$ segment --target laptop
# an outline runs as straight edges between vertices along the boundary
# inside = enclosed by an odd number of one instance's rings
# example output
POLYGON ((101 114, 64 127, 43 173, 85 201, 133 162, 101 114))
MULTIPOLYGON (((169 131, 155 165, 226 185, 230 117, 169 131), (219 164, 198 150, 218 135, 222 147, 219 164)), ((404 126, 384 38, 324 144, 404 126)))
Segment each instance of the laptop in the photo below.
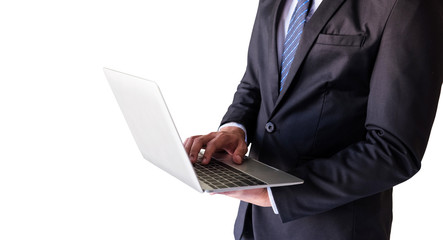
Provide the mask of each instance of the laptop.
POLYGON ((285 186, 302 184, 303 180, 246 156, 241 165, 233 163, 230 155, 225 153, 215 154, 208 165, 203 165, 199 163, 192 164, 185 150, 181 139, 159 88, 155 82, 106 68, 104 68, 104 72, 137 145, 143 157, 150 162, 199 192, 222 192, 258 188, 285 186))

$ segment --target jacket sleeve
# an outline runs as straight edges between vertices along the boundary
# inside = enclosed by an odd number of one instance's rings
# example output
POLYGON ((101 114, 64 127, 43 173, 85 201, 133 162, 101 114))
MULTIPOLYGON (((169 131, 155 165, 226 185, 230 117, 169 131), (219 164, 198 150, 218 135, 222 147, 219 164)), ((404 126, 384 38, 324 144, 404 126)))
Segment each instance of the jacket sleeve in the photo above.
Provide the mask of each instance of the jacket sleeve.
POLYGON ((354 143, 330 157, 322 159, 313 159, 295 169, 292 173, 305 180, 304 184, 291 187, 271 188, 283 223, 305 216, 321 213, 358 199, 387 190, 411 177, 419 170, 436 112, 443 76, 443 11, 442 3, 437 0, 429 1, 398 1, 389 18, 384 31, 372 72, 368 102, 366 124, 367 133, 364 141, 354 143))
POLYGON ((252 49, 254 45, 253 41, 257 39, 254 35, 258 34, 259 25, 258 21, 260 13, 260 8, 259 8, 254 25, 249 46, 247 64, 246 70, 242 79, 238 86, 232 102, 222 120, 220 125, 222 125, 230 122, 234 122, 243 125, 246 129, 248 141, 250 142, 255 129, 256 121, 261 102, 260 86, 258 80, 258 66, 256 66, 256 59, 255 51, 252 49))

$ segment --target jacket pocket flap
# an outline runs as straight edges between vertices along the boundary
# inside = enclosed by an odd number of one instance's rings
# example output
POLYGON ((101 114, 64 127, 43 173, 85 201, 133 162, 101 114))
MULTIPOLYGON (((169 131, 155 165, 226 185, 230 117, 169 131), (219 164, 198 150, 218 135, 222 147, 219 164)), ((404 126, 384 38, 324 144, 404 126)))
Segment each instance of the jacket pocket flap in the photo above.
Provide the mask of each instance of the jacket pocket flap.
POLYGON ((320 34, 318 38, 316 43, 319 44, 329 45, 346 46, 358 47, 362 47, 366 38, 365 35, 338 35, 320 34))

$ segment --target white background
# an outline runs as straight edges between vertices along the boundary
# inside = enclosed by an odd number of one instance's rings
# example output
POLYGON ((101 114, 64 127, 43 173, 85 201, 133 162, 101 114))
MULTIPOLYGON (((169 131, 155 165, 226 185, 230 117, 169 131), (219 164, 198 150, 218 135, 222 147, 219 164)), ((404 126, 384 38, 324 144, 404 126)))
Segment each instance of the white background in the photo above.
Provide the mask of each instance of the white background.
MULTIPOLYGON (((198 193, 155 168, 141 157, 102 72, 104 66, 159 81, 182 138, 215 130, 230 101, 245 68, 247 48, 258 1, 223 0, 115 1, 84 0, 70 1, 35 1, 16 0, 0 2, 0 239, 232 239, 232 231, 238 202, 221 196, 211 196, 198 193), (162 183, 166 188, 152 183, 162 183)), ((395 188, 394 217, 392 239, 443 239, 440 216, 443 216, 441 182, 442 161, 443 119, 440 107, 421 171, 411 180, 395 188)))

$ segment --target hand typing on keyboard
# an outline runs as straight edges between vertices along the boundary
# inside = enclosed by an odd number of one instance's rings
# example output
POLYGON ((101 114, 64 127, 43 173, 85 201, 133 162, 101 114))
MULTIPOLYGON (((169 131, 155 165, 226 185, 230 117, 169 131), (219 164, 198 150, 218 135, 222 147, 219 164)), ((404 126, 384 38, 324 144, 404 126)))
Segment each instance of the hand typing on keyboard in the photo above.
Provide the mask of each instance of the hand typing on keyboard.
POLYGON ((247 153, 247 146, 245 140, 245 133, 240 128, 234 127, 224 127, 219 131, 210 133, 206 135, 200 135, 191 137, 187 139, 184 144, 187 153, 192 163, 194 163, 197 161, 198 155, 201 149, 206 149, 202 160, 202 164, 208 164, 213 154, 218 151, 224 151, 233 156, 233 162, 240 164, 242 163, 244 155, 247 153))
MULTIPOLYGON (((214 153, 218 151, 224 151, 231 155, 234 162, 238 164, 242 163, 244 157, 247 152, 247 145, 245 141, 245 134, 243 130, 237 127, 230 126, 222 128, 219 132, 213 132, 206 135, 200 135, 187 138, 184 144, 185 149, 192 163, 197 163, 199 153, 202 149, 206 149, 201 161, 201 164, 205 165, 209 164, 211 158, 214 153)), ((231 197, 263 207, 270 207, 271 203, 266 188, 257 188, 259 189, 243 190, 229 192, 217 193, 231 197)))

